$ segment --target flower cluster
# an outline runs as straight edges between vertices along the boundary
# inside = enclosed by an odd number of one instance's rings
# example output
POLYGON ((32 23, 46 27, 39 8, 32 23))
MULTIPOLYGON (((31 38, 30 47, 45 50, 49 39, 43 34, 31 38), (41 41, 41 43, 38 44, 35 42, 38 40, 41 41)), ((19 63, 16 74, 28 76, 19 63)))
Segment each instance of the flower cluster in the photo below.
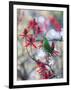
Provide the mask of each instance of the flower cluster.
POLYGON ((61 30, 61 24, 57 21, 55 17, 50 17, 50 21, 51 23, 55 28, 55 30, 60 32, 61 30))
MULTIPOLYGON (((48 53, 49 56, 58 56, 59 54, 60 53, 56 50, 55 49, 55 43, 53 40, 51 46, 47 37, 46 39, 46 35, 49 36, 48 35, 48 31, 47 34, 45 34, 44 35, 44 31, 41 25, 42 24, 38 24, 40 23, 34 19, 31 20, 30 20, 27 26, 20 35, 22 38, 22 39, 26 40, 25 41, 24 40, 25 44, 26 49, 28 47, 32 47, 38 49, 36 48, 40 49, 39 48, 45 49, 43 50, 48 53), (37 38, 40 37, 40 39, 37 38), (38 44, 39 42, 39 46, 38 44)), ((38 72, 42 75, 44 79, 49 79, 47 78, 51 77, 52 74, 49 72, 51 71, 47 72, 48 70, 45 65, 41 62, 37 63, 37 65, 41 68, 38 72)), ((51 17, 50 18, 51 25, 52 23, 54 27, 55 27, 56 31, 60 32, 61 30, 61 26, 55 18, 51 17)), ((36 61, 32 56, 31 57, 32 59, 36 61)))
POLYGON ((40 73, 40 75, 41 75, 42 79, 48 79, 49 77, 52 78, 54 75, 52 72, 50 72, 48 68, 46 68, 46 65, 39 61, 37 62, 37 68, 39 68, 37 71, 38 73, 40 73), (40 68, 39 67, 40 67, 40 68))
MULTIPOLYGON (((36 39, 38 36, 38 35, 43 33, 42 29, 35 20, 35 19, 31 20, 30 20, 28 24, 27 29, 26 27, 20 35, 23 39, 26 39, 26 46, 25 44, 26 47, 31 46, 33 46, 35 48, 42 47, 41 46, 42 42, 42 40, 40 40, 40 45, 37 47, 37 46, 36 42, 37 44, 36 39), (33 34, 30 33, 31 31, 32 33, 33 34)), ((37 41, 38 41, 38 40, 37 39, 37 41)))

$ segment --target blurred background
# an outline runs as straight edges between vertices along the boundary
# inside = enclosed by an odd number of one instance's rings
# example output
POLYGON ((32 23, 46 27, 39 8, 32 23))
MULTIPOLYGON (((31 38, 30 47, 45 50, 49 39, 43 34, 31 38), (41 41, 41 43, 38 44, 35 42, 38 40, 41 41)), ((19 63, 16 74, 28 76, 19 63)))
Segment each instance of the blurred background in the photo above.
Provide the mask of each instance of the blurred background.
MULTIPOLYGON (((60 53, 60 55, 55 57, 51 57, 49 63, 50 61, 51 67, 54 71, 56 75, 56 76, 52 78, 63 78, 63 11, 45 11, 35 10, 31 10, 17 9, 17 80, 37 80, 41 79, 41 77, 39 73, 37 71, 36 64, 28 55, 25 47, 24 46, 24 40, 19 36, 27 26, 29 21, 30 20, 34 19, 35 17, 35 19, 40 25, 44 31, 44 35, 46 35, 46 37, 49 41, 51 45, 52 40, 53 41, 55 42, 55 49, 59 51, 60 53), (52 24, 50 20, 50 16, 51 17, 57 18, 56 19, 59 23, 61 26, 61 30, 58 30, 57 32, 56 28, 52 24)), ((37 58, 41 58, 41 62, 43 62, 42 58, 43 58, 44 58, 44 56, 42 57, 43 56, 42 55, 38 55, 39 50, 37 50, 34 48, 32 48, 32 54, 29 47, 28 50, 28 51, 37 58)), ((41 38, 40 36, 37 38, 41 38)), ((44 62, 46 63, 45 59, 44 62)))

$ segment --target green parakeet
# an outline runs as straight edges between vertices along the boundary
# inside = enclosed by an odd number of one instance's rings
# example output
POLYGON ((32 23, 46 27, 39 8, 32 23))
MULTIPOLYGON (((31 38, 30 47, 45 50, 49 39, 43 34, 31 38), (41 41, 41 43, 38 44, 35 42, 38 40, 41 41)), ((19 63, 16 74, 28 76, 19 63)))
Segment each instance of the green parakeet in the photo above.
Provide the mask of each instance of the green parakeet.
POLYGON ((44 36, 43 45, 44 50, 50 54, 52 54, 53 50, 54 50, 54 46, 55 46, 53 41, 51 47, 50 44, 47 38, 45 37, 44 36))

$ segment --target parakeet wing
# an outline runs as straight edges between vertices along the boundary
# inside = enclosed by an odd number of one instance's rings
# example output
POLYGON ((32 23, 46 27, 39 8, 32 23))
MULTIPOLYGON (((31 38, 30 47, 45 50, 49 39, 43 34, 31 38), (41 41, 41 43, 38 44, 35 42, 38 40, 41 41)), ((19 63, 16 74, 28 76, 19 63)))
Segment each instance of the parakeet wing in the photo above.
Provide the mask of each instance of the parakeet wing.
POLYGON ((44 50, 49 53, 52 53, 53 50, 52 49, 47 38, 45 37, 44 36, 43 46, 44 50))

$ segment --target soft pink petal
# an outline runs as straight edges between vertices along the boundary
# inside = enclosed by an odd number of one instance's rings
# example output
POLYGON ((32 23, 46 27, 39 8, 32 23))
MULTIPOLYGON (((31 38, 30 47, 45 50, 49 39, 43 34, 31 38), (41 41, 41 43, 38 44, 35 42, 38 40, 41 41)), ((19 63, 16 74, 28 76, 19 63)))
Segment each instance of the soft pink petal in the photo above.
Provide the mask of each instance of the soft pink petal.
POLYGON ((29 42, 25 45, 27 47, 31 44, 29 42))

